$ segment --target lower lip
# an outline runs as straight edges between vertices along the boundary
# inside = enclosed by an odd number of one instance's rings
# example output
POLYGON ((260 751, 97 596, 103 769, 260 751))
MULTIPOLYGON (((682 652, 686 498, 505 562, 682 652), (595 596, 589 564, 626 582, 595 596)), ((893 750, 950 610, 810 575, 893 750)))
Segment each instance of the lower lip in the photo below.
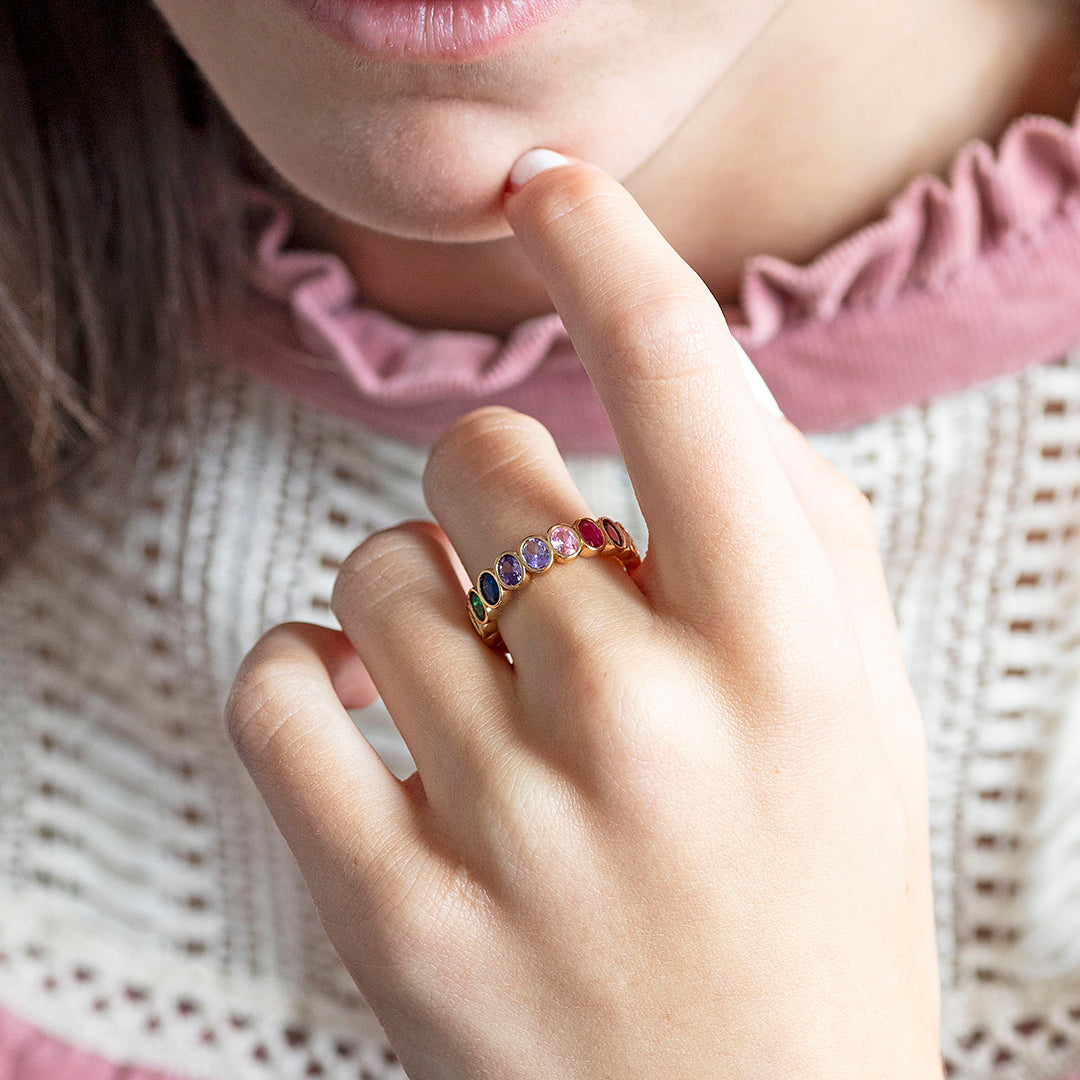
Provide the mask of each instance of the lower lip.
POLYGON ((567 8, 573 0, 286 0, 289 4, 338 41, 369 57, 409 62, 452 61, 459 62, 479 58, 513 42, 535 26, 567 8))

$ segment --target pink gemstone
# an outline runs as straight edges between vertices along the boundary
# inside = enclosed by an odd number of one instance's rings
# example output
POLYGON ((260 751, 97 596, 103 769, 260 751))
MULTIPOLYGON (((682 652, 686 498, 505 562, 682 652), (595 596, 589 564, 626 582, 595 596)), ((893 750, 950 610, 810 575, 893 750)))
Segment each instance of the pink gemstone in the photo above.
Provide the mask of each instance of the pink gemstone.
POLYGON ((570 527, 563 525, 556 525, 548 532, 548 539, 552 548, 560 558, 567 559, 572 558, 580 549, 580 541, 578 536, 570 527))
POLYGON ((604 533, 595 522, 590 519, 582 519, 578 524, 578 531, 583 542, 592 549, 597 550, 605 546, 606 539, 604 533))

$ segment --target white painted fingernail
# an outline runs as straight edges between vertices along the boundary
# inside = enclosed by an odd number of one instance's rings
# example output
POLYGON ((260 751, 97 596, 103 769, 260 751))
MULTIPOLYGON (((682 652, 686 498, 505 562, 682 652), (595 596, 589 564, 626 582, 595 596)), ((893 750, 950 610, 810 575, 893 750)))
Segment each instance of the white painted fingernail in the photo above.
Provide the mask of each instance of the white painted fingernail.
POLYGON ((744 374, 749 384, 754 397, 763 409, 777 418, 783 418, 783 413, 760 373, 754 365, 740 343, 736 339, 735 344, 744 374))
POLYGON ((535 176, 539 173, 555 167, 570 164, 570 160, 562 154, 543 148, 537 148, 527 152, 520 157, 514 165, 509 177, 508 188, 511 192, 516 192, 535 176))

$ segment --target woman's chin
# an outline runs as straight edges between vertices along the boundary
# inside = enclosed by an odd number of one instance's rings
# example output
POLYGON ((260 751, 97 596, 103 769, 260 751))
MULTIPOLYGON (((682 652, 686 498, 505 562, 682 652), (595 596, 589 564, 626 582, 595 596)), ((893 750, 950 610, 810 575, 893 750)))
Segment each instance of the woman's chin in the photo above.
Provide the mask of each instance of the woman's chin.
POLYGON ((353 155, 336 170, 324 167, 313 169, 311 164, 326 154, 276 161, 272 155, 265 155, 277 171, 300 196, 345 222, 408 240, 442 243, 470 243, 502 239, 512 234, 501 207, 507 176, 518 156, 536 144, 517 140, 497 150, 480 153, 394 153, 390 147, 376 153, 369 144, 363 153, 353 155))
POLYGON ((506 178, 500 175, 495 183, 489 182, 468 190, 462 188, 425 190, 422 196, 411 202, 402 199, 399 191, 387 193, 390 197, 380 198, 381 192, 369 188, 350 198, 347 192, 339 203, 320 200, 324 207, 341 218, 362 227, 405 240, 433 243, 476 243, 509 237, 512 232, 502 211, 502 194, 506 178))
POLYGON ((620 178, 649 156, 654 128, 629 129, 616 108, 601 100, 589 115, 581 105, 568 107, 553 120, 549 114, 460 98, 432 98, 414 95, 316 113, 316 123, 304 122, 314 110, 258 110, 244 126, 260 153, 296 191, 342 220, 408 240, 461 244, 493 240, 511 235, 502 210, 504 187, 516 159, 539 145, 593 162, 620 178))

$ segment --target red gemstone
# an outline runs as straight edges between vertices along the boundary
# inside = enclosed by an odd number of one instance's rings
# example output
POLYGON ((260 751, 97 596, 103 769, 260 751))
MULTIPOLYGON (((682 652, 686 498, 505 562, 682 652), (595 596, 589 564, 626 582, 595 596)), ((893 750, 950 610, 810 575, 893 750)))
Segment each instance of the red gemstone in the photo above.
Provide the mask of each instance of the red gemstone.
POLYGON ((609 518, 603 518, 602 523, 604 530, 615 546, 621 548, 623 545, 623 540, 615 523, 609 518))
POLYGON ((578 533, 585 544, 592 549, 597 550, 605 545, 605 537, 603 532, 593 519, 581 519, 577 526, 578 533))

